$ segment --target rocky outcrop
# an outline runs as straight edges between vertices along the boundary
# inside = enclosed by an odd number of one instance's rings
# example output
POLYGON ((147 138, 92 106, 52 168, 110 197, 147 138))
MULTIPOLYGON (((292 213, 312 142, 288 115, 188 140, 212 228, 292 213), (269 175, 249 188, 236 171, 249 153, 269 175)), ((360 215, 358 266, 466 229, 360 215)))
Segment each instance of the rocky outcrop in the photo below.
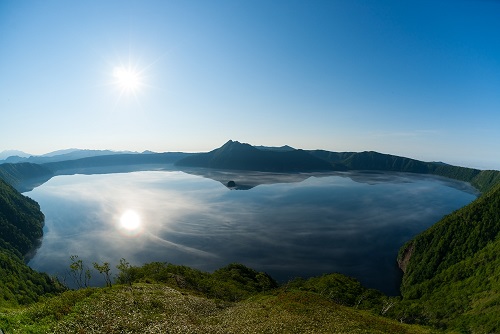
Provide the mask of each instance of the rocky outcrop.
POLYGON ((414 241, 410 241, 412 242, 407 243, 402 250, 398 256, 397 262, 399 267, 403 272, 404 273, 406 273, 407 267, 415 249, 414 241))

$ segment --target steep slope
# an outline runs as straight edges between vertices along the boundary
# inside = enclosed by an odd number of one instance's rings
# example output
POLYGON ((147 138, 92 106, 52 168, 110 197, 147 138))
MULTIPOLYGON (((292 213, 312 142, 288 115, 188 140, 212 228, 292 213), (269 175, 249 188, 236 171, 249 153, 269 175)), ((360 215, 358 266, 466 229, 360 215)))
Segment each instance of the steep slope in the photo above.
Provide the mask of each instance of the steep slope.
POLYGON ((52 171, 40 165, 29 163, 5 163, 0 165, 0 178, 21 192, 27 191, 43 183, 48 180, 54 175, 52 171))
POLYGON ((409 309, 408 318, 420 322, 425 322, 444 327, 446 326, 466 331, 479 332, 500 332, 500 324, 497 319, 500 312, 500 183, 494 188, 469 205, 445 217, 439 222, 409 242, 401 249, 398 260, 405 272, 401 288, 403 299, 403 307, 409 309))
POLYGON ((22 195, 4 181, 0 179, 0 306, 30 303, 37 300, 41 295, 58 291, 62 291, 62 287, 48 276, 34 271, 23 262, 23 258, 29 254, 36 247, 42 236, 44 217, 37 203, 29 198, 22 195))
POLYGON ((244 144, 230 140, 221 147, 207 153, 202 153, 187 157, 177 162, 176 166, 213 168, 224 169, 261 171, 278 172, 298 172, 328 170, 332 170, 332 165, 321 159, 317 158, 302 150, 283 151, 265 150, 258 149, 248 144, 244 144))
POLYGON ((44 223, 44 216, 40 210, 38 203, 19 193, 4 181, 0 180, 0 247, 11 251, 21 257, 25 255, 36 246, 42 236, 42 230, 44 223))

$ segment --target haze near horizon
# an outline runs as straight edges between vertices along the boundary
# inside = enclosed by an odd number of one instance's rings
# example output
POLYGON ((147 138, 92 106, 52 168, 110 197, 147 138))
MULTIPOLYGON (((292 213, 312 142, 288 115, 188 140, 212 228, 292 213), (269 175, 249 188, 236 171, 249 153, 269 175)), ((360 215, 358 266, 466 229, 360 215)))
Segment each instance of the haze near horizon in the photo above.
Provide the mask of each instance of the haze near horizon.
POLYGON ((68 148, 144 151, 210 151, 231 139, 256 145, 276 146, 289 145, 296 148, 338 151, 375 151, 429 161, 442 161, 457 165, 487 169, 499 169, 500 79, 500 2, 492 1, 313 1, 98 1, 71 2, 1 1, 0 6, 0 111, 1 117, 0 150, 18 149, 35 155, 68 148))

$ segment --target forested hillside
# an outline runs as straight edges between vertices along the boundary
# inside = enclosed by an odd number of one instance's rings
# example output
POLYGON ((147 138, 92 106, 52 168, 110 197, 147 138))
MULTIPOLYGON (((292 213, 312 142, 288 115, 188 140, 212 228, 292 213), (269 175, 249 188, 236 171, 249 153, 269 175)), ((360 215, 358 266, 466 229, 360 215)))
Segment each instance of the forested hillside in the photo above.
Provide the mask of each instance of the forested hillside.
POLYGON ((380 153, 371 151, 367 152, 346 152, 340 153, 317 150, 315 151, 308 151, 313 155, 331 163, 335 170, 370 170, 389 171, 437 175, 461 181, 469 182, 476 188, 483 193, 488 191, 497 184, 500 183, 500 171, 492 170, 481 170, 465 167, 455 166, 442 163, 429 162, 425 162, 409 158, 380 153))
POLYGON ((27 254, 35 249, 42 236, 44 217, 37 203, 29 198, 19 193, 12 187, 0 179, 0 306, 18 304, 23 304, 35 301, 43 294, 62 291, 62 287, 48 276, 34 271, 25 264, 23 260, 27 254))
POLYGON ((401 249, 398 260, 405 272, 401 288, 403 299, 402 307, 407 311, 407 320, 423 323, 429 323, 439 327, 450 327, 467 332, 490 333, 500 332, 499 316, 500 312, 500 183, 497 186, 469 205, 445 217, 439 222, 409 242, 401 249))
POLYGON ((40 165, 32 163, 5 163, 0 165, 0 178, 21 192, 28 191, 50 179, 54 175, 52 171, 40 165))
POLYGON ((1 179, 0 182, 0 247, 7 249, 21 258, 34 248, 40 240, 42 236, 42 230, 44 222, 44 216, 40 209, 39 204, 27 197, 22 195, 1 179))

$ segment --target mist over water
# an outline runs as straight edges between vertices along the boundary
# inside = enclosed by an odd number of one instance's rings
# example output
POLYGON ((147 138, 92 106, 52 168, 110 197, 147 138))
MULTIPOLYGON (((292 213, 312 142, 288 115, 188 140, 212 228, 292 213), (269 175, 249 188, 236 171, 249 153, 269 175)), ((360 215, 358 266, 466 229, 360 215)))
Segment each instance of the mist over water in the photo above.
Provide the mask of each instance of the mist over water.
POLYGON ((466 184, 432 176, 394 173, 359 173, 297 174, 295 180, 288 174, 251 173, 239 172, 238 178, 256 180, 261 175, 267 181, 248 190, 230 190, 220 182, 208 178, 177 171, 143 171, 122 174, 58 176, 30 192, 25 194, 39 202, 46 219, 42 244, 29 264, 34 269, 67 278, 71 255, 76 254, 89 266, 94 262, 110 262, 114 267, 122 257, 134 265, 155 261, 186 265, 210 272, 232 262, 239 262, 258 270, 267 272, 276 279, 283 282, 298 276, 305 277, 337 272, 357 278, 367 287, 375 288, 392 295, 398 295, 401 273, 396 265, 397 251, 405 242, 443 217, 475 199, 477 194, 466 184))

